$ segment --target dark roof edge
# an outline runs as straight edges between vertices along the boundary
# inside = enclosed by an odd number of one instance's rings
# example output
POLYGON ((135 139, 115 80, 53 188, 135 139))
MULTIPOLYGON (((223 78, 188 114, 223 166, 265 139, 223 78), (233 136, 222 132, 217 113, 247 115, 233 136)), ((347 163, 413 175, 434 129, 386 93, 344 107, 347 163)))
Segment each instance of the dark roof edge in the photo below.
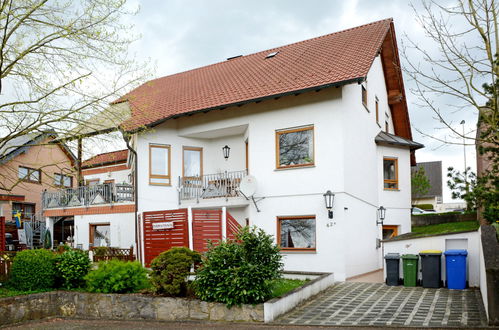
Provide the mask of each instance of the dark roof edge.
POLYGON ((39 141, 49 137, 51 136, 55 138, 58 135, 53 131, 44 131, 34 137, 22 145, 16 146, 18 147, 13 148, 13 150, 4 155, 0 157, 0 164, 3 164, 11 160, 21 153, 27 148, 31 146, 36 145, 39 141))
POLYGON ((255 102, 259 102, 291 95, 296 94, 300 94, 312 91, 316 91, 332 87, 337 87, 349 84, 356 83, 360 83, 367 79, 365 77, 360 77, 351 79, 317 86, 315 86, 286 92, 252 99, 245 100, 228 104, 221 105, 214 107, 201 109, 174 115, 166 117, 146 125, 143 127, 136 128, 129 130, 124 130, 132 134, 146 129, 147 128, 151 128, 161 124, 169 120, 191 115, 202 112, 206 113, 207 112, 215 110, 222 110, 229 107, 240 106, 251 103, 255 102))

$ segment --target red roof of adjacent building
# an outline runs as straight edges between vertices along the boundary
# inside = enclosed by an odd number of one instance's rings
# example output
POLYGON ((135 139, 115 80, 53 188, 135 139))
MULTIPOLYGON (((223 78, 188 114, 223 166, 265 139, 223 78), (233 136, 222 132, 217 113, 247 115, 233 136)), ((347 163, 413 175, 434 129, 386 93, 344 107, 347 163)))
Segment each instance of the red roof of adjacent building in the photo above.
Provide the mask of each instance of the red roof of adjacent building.
POLYGON ((128 157, 128 149, 121 150, 105 153, 99 154, 90 158, 82 163, 82 168, 87 168, 113 164, 122 163, 126 162, 128 157))
POLYGON ((123 124, 124 128, 132 131, 144 126, 154 126, 168 119, 191 113, 225 107, 308 90, 360 81, 365 79, 375 57, 379 53, 392 24, 392 19, 386 19, 365 25, 280 47, 248 55, 238 57, 219 63, 149 81, 119 99, 115 103, 129 101, 133 116, 123 124), (275 56, 267 58, 267 55, 276 52, 275 56))

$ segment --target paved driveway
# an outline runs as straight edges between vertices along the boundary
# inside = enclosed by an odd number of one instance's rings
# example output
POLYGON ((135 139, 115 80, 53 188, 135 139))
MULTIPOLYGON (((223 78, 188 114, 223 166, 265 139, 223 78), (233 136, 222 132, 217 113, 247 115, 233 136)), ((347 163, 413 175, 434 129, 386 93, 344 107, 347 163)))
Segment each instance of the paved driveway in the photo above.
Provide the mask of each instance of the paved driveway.
POLYGON ((458 326, 473 327, 486 326, 487 321, 479 290, 475 289, 462 290, 434 289, 427 289, 420 287, 408 288, 401 286, 394 287, 379 283, 366 283, 344 282, 331 287, 292 311, 276 320, 277 323, 308 325, 329 325, 390 326, 429 326, 433 327, 458 326))

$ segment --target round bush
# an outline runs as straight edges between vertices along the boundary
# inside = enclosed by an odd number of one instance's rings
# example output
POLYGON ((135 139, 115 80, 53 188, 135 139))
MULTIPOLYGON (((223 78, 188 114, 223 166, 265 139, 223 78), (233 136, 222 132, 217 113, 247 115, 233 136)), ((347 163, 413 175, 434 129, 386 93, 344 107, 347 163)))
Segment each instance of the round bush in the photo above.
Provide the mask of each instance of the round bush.
POLYGON ((97 269, 91 271, 84 277, 87 282, 87 287, 90 292, 107 293, 132 293, 149 287, 149 282, 147 276, 147 271, 138 261, 128 262, 116 260, 99 262, 97 269))
POLYGON ((88 255, 88 252, 80 250, 74 249, 66 251, 57 257, 56 269, 58 279, 62 287, 69 289, 70 288, 77 288, 85 285, 85 281, 84 277, 88 274, 91 266, 91 262, 88 255))
POLYGON ((151 266, 150 280, 155 293, 171 296, 185 296, 187 292, 188 278, 191 267, 195 264, 201 262, 201 256, 199 253, 184 247, 174 247, 167 251, 163 252, 152 261, 151 266))
POLYGON ((55 273, 55 256, 53 252, 43 249, 39 249, 35 250, 25 250, 17 253, 13 261, 9 280, 9 284, 16 289, 21 290, 49 289, 54 287, 55 273))
POLYGON ((225 303, 228 307, 241 304, 254 304, 262 302, 271 297, 272 285, 271 281, 280 277, 282 267, 280 249, 273 241, 272 236, 268 235, 261 229, 244 227, 239 233, 234 241, 223 242, 211 248, 206 254, 196 274, 195 289, 198 297, 207 301, 215 301, 225 303))

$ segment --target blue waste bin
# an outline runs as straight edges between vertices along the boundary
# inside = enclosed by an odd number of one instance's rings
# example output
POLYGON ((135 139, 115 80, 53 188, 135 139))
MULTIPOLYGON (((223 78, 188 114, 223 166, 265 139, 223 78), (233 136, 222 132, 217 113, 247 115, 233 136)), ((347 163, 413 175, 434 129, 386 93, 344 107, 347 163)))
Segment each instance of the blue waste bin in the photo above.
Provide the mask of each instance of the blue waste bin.
POLYGON ((444 253, 446 260, 446 275, 447 287, 450 289, 456 289, 461 290, 466 288, 467 268, 466 264, 467 254, 468 254, 467 250, 448 250, 444 253))

